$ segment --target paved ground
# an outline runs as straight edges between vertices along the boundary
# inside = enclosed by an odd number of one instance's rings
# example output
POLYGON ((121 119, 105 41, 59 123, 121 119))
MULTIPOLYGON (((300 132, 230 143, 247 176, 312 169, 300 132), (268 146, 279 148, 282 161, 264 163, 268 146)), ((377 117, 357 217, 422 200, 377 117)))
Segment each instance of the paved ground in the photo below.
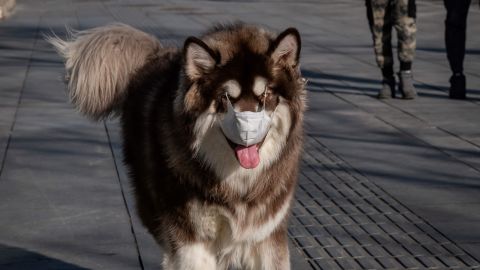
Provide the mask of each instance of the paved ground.
POLYGON ((61 35, 66 25, 82 29, 120 20, 157 35, 166 42, 180 44, 187 36, 198 34, 213 22, 239 19, 249 22, 263 24, 277 30, 296 25, 303 35, 302 68, 309 80, 309 110, 307 114, 307 144, 289 234, 292 241, 293 269, 480 269, 480 78, 480 11, 472 6, 469 21, 466 67, 470 99, 466 101, 447 100, 446 87, 449 75, 442 38, 444 11, 440 1, 419 1, 419 18, 418 57, 414 64, 416 84, 421 96, 415 101, 396 100, 380 101, 374 98, 379 82, 379 73, 374 64, 363 1, 354 0, 285 2, 281 1, 207 1, 101 0, 18 0, 15 16, 0 22, 0 269, 159 269, 162 253, 136 219, 131 193, 121 161, 119 127, 115 121, 98 124, 92 123, 79 116, 68 103, 61 80, 62 62, 42 38, 42 34, 53 30, 61 35))

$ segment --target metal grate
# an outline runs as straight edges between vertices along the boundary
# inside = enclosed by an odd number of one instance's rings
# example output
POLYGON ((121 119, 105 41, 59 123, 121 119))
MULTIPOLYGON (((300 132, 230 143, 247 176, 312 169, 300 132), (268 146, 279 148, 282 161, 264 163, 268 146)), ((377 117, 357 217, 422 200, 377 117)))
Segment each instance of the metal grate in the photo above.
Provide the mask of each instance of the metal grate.
POLYGON ((480 262, 468 254, 419 217, 403 206, 384 191, 356 171, 314 138, 307 136, 300 178, 289 228, 289 235, 295 245, 305 256, 313 269, 473 269, 480 269, 480 262))

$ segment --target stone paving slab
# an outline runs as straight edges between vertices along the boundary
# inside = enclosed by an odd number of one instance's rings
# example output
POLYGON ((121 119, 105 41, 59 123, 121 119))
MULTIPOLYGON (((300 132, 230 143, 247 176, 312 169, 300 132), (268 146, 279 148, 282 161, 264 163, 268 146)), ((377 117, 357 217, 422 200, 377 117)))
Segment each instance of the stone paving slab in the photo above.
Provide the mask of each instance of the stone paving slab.
POLYGON ((440 1, 419 1, 419 31, 417 59, 414 63, 419 99, 407 102, 402 100, 380 101, 374 98, 379 83, 378 72, 374 62, 363 2, 351 0, 325 1, 190 1, 118 0, 96 1, 55 0, 45 1, 24 0, 17 3, 17 13, 8 20, 0 22, 0 173, 0 269, 159 269, 162 251, 141 225, 135 213, 134 202, 122 162, 119 127, 116 121, 94 124, 80 117, 68 103, 61 81, 62 61, 40 37, 52 30, 63 36, 65 24, 81 30, 114 21, 127 23, 156 35, 165 43, 181 45, 186 36, 197 35, 213 23, 238 19, 267 26, 279 31, 289 26, 297 26, 303 37, 303 73, 310 79, 306 147, 296 199, 289 228, 293 269, 480 269, 480 247, 480 138, 478 117, 480 108, 480 57, 476 49, 479 45, 480 10, 473 8, 470 13, 465 67, 468 79, 470 101, 454 101, 447 99, 446 86, 449 72, 444 53, 442 32, 444 11, 440 1))

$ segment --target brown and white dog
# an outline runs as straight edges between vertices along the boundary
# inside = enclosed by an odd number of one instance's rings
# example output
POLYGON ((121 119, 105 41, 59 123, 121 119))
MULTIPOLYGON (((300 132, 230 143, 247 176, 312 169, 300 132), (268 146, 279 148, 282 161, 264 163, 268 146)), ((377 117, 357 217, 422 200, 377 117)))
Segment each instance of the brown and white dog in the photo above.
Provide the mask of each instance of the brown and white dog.
POLYGON ((55 37, 48 39, 66 60, 68 84, 71 100, 83 114, 95 120, 101 120, 116 112, 121 116, 125 160, 135 192, 138 212, 145 226, 166 251, 163 263, 165 269, 290 269, 286 229, 288 215, 296 183, 303 136, 303 115, 305 107, 305 95, 304 82, 299 71, 300 35, 296 29, 290 28, 277 35, 258 27, 237 23, 214 27, 199 38, 191 37, 186 40, 183 48, 165 48, 156 38, 126 25, 116 24, 74 33, 67 42, 55 37), (264 105, 271 122, 268 132, 247 157, 260 160, 247 169, 237 152, 238 146, 224 135, 220 123, 227 111, 227 96, 236 111, 256 111, 264 105))

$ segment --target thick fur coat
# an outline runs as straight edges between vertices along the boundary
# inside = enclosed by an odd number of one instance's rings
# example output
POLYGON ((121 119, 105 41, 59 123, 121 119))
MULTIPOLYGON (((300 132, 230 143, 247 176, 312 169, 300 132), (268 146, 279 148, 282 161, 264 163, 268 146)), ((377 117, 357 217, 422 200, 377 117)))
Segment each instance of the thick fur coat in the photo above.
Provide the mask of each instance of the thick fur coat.
POLYGON ((303 133, 302 125, 305 102, 304 82, 299 71, 300 37, 296 29, 290 28, 277 35, 257 27, 239 23, 214 27, 199 38, 189 37, 182 48, 165 48, 156 38, 123 24, 116 24, 74 33, 67 42, 53 36, 50 41, 66 60, 67 77, 71 100, 83 114, 96 121, 115 113, 121 117, 125 160, 135 192, 138 212, 144 224, 166 252, 163 263, 165 269, 290 269, 286 229, 288 215, 296 183, 303 133), (227 94, 236 111, 257 111, 262 105, 272 118, 270 129, 263 141, 256 146, 260 163, 253 169, 244 169, 235 155, 235 145, 224 136, 219 124, 227 109, 227 94))

